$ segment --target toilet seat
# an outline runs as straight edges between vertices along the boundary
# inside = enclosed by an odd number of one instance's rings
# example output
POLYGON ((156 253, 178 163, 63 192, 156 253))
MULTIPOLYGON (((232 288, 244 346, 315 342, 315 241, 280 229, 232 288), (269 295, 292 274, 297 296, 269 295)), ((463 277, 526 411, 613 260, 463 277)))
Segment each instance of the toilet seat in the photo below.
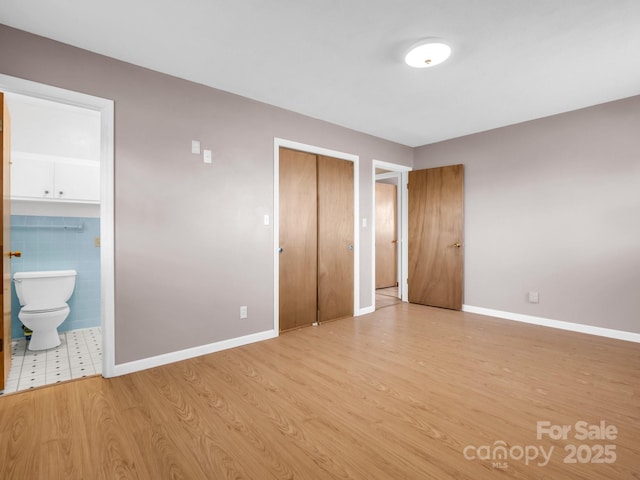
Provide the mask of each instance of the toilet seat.
POLYGON ((47 313, 55 312, 63 310, 69 306, 66 303, 61 305, 50 307, 41 306, 37 305, 26 305, 21 308, 21 312, 28 314, 32 314, 47 313))

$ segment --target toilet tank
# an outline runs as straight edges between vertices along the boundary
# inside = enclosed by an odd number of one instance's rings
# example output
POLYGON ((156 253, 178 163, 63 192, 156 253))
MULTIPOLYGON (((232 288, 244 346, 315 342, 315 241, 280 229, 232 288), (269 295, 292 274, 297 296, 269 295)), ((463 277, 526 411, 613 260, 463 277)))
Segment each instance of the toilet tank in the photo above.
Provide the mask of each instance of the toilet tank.
POLYGON ((58 270, 54 271, 16 272, 13 277, 17 295, 21 305, 57 306, 67 302, 73 293, 77 272, 74 270, 58 270))

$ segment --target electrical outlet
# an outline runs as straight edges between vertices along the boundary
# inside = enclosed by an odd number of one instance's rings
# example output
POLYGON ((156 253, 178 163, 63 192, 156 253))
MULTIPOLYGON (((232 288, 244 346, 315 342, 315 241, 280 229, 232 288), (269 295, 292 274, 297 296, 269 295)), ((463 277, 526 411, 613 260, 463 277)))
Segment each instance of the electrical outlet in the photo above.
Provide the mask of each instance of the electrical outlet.
POLYGON ((529 303, 535 303, 535 304, 539 303, 539 292, 531 291, 529 291, 528 295, 528 299, 529 303))
POLYGON ((246 319, 248 316, 248 307, 246 306, 241 306, 240 309, 240 319, 246 319))

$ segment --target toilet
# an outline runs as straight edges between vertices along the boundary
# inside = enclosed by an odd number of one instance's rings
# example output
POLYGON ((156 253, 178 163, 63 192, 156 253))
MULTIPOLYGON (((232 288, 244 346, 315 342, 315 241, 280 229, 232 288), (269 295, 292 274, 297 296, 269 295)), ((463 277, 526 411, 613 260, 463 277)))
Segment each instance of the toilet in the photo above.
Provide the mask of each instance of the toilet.
POLYGON ((57 329, 71 312, 67 303, 74 290, 77 272, 73 270, 58 270, 52 271, 17 272, 13 276, 17 296, 21 306, 18 317, 23 324, 32 331, 31 339, 28 348, 30 350, 43 350, 55 347, 61 344, 57 329))

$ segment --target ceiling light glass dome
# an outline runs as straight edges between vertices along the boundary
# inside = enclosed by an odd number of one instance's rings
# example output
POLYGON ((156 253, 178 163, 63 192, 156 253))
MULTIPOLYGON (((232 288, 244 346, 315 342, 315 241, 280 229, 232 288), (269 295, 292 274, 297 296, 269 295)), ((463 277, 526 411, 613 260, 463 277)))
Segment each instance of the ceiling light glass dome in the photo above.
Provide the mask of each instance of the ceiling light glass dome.
POLYGON ((416 68, 425 68, 437 65, 445 61, 451 54, 451 47, 447 44, 440 40, 432 39, 425 39, 412 46, 405 57, 405 62, 410 66, 416 68))

